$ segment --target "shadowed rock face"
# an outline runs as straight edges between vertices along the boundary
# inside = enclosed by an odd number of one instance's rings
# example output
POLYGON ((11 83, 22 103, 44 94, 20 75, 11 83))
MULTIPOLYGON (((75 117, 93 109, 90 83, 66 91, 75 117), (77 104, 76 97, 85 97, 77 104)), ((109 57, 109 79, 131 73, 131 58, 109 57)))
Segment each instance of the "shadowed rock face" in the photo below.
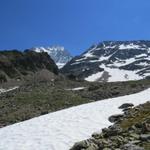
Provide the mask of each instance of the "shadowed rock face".
POLYGON ((89 81, 87 78, 88 77, 95 74, 99 72, 101 72, 97 78, 94 81, 124 81, 137 79, 141 79, 150 75, 150 41, 107 41, 94 45, 82 54, 74 58, 61 69, 62 73, 69 75, 71 74, 76 76, 81 79, 86 79, 89 81), (118 78, 114 79, 110 79, 116 75, 118 75, 118 78), (120 80, 119 80, 119 76, 122 76, 120 80))
POLYGON ((58 74, 58 69, 54 62, 47 53, 40 53, 32 52, 27 50, 23 52, 20 52, 16 50, 13 50, 9 51, 0 51, 0 82, 4 82, 9 79, 22 79, 22 77, 23 77, 30 74, 34 74, 34 73, 43 69, 46 69, 55 74, 58 74))

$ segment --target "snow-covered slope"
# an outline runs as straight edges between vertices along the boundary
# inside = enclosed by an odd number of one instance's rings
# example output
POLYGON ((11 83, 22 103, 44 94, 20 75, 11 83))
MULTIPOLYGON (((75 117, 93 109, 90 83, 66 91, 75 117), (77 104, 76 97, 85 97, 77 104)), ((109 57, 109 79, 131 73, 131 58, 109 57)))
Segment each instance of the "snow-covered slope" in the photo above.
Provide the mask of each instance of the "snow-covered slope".
POLYGON ((130 102, 136 105, 143 103, 150 100, 149 96, 150 94, 150 89, 145 90, 145 91, 135 94, 125 96, 116 98, 109 99, 91 103, 78 106, 52 113, 23 122, 19 123, 0 129, 0 150, 34 150, 32 149, 39 150, 67 150, 77 141, 89 138, 92 133, 96 131, 100 131, 102 128, 107 127, 112 124, 108 121, 108 117, 113 114, 116 114, 122 112, 118 108, 121 104, 130 102))
POLYGON ((107 41, 94 45, 85 52, 79 56, 78 56, 73 59, 62 69, 62 73, 66 74, 67 75, 72 74, 78 77, 79 78, 84 79, 88 81, 106 81, 110 82, 115 81, 122 81, 135 80, 142 79, 148 76, 150 76, 150 41, 107 41))
POLYGON ((47 52, 55 62, 58 67, 58 68, 62 68, 66 63, 72 59, 72 56, 71 55, 64 47, 60 46, 53 46, 49 47, 37 47, 30 49, 37 52, 47 52))

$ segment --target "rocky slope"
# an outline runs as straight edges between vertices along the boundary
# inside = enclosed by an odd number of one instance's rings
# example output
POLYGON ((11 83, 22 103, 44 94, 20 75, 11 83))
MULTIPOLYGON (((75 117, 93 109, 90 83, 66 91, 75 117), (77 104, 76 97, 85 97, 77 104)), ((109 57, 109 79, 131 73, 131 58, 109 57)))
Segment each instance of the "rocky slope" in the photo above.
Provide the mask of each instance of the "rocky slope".
POLYGON ((131 108, 132 105, 125 104, 121 106, 123 109, 124 113, 122 114, 112 116, 108 119, 112 122, 116 122, 112 125, 107 128, 102 129, 102 133, 94 133, 90 139, 79 142, 74 145, 71 149, 72 150, 149 150, 150 148, 150 102, 146 103, 133 108, 131 108))
POLYGON ((93 102, 99 100, 126 95, 136 93, 150 87, 150 80, 132 81, 125 82, 105 83, 100 83, 81 81, 80 82, 69 80, 61 76, 57 76, 53 74, 47 70, 42 70, 29 77, 25 80, 18 86, 16 86, 16 82, 13 86, 7 85, 0 87, 0 127, 1 127, 22 121, 45 114, 66 108, 87 103, 93 102))
POLYGON ((53 46, 49 47, 40 47, 32 48, 31 50, 38 52, 47 52, 55 62, 58 67, 61 68, 68 62, 73 58, 69 52, 63 47, 59 46, 53 46))
POLYGON ((19 80, 28 75, 33 74, 43 69, 50 70, 48 71, 55 73, 53 74, 58 74, 58 69, 54 62, 47 53, 38 53, 26 50, 27 51, 21 52, 20 52, 16 50, 12 50, 10 51, 0 51, 0 83, 5 82, 8 80, 12 79, 16 79, 19 80))
POLYGON ((84 79, 88 81, 109 81, 107 82, 115 81, 119 81, 136 80, 144 78, 150 75, 150 41, 107 41, 94 45, 81 55, 74 58, 62 68, 61 72, 67 75, 73 75, 79 78, 80 79, 84 79))

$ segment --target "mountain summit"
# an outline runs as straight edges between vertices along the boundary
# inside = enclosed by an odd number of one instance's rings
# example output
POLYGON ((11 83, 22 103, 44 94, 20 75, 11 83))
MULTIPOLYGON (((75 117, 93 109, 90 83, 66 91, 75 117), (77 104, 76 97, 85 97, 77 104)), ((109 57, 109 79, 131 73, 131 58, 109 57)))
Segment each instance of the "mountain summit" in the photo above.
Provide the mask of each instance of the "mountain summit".
POLYGON ((103 81, 112 82, 119 81, 136 80, 144 78, 150 75, 150 41, 107 41, 94 45, 82 54, 81 55, 74 58, 62 68, 61 72, 67 75, 73 75, 79 78, 80 79, 84 79, 88 81, 103 81))
POLYGON ((32 48, 33 51, 38 52, 47 52, 55 62, 59 69, 60 68, 61 68, 68 62, 73 58, 71 55, 64 47, 60 46, 52 46, 50 47, 38 47, 32 48))

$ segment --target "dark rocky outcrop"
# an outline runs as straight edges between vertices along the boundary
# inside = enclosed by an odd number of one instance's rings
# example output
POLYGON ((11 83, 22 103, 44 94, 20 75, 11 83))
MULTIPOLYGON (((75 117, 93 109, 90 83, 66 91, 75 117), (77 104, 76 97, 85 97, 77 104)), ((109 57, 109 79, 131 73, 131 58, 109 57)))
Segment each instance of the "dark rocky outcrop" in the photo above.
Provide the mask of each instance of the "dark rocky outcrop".
POLYGON ((119 105, 119 109, 125 109, 135 106, 131 103, 125 103, 120 106, 119 105))
POLYGON ((17 79, 19 80, 26 76, 30 74, 34 74, 34 73, 39 71, 43 69, 46 69, 55 74, 58 74, 58 69, 54 62, 47 53, 38 53, 31 51, 25 50, 27 51, 21 52, 16 50, 12 50, 10 51, 0 51, 0 82, 5 82, 10 79, 17 79))

